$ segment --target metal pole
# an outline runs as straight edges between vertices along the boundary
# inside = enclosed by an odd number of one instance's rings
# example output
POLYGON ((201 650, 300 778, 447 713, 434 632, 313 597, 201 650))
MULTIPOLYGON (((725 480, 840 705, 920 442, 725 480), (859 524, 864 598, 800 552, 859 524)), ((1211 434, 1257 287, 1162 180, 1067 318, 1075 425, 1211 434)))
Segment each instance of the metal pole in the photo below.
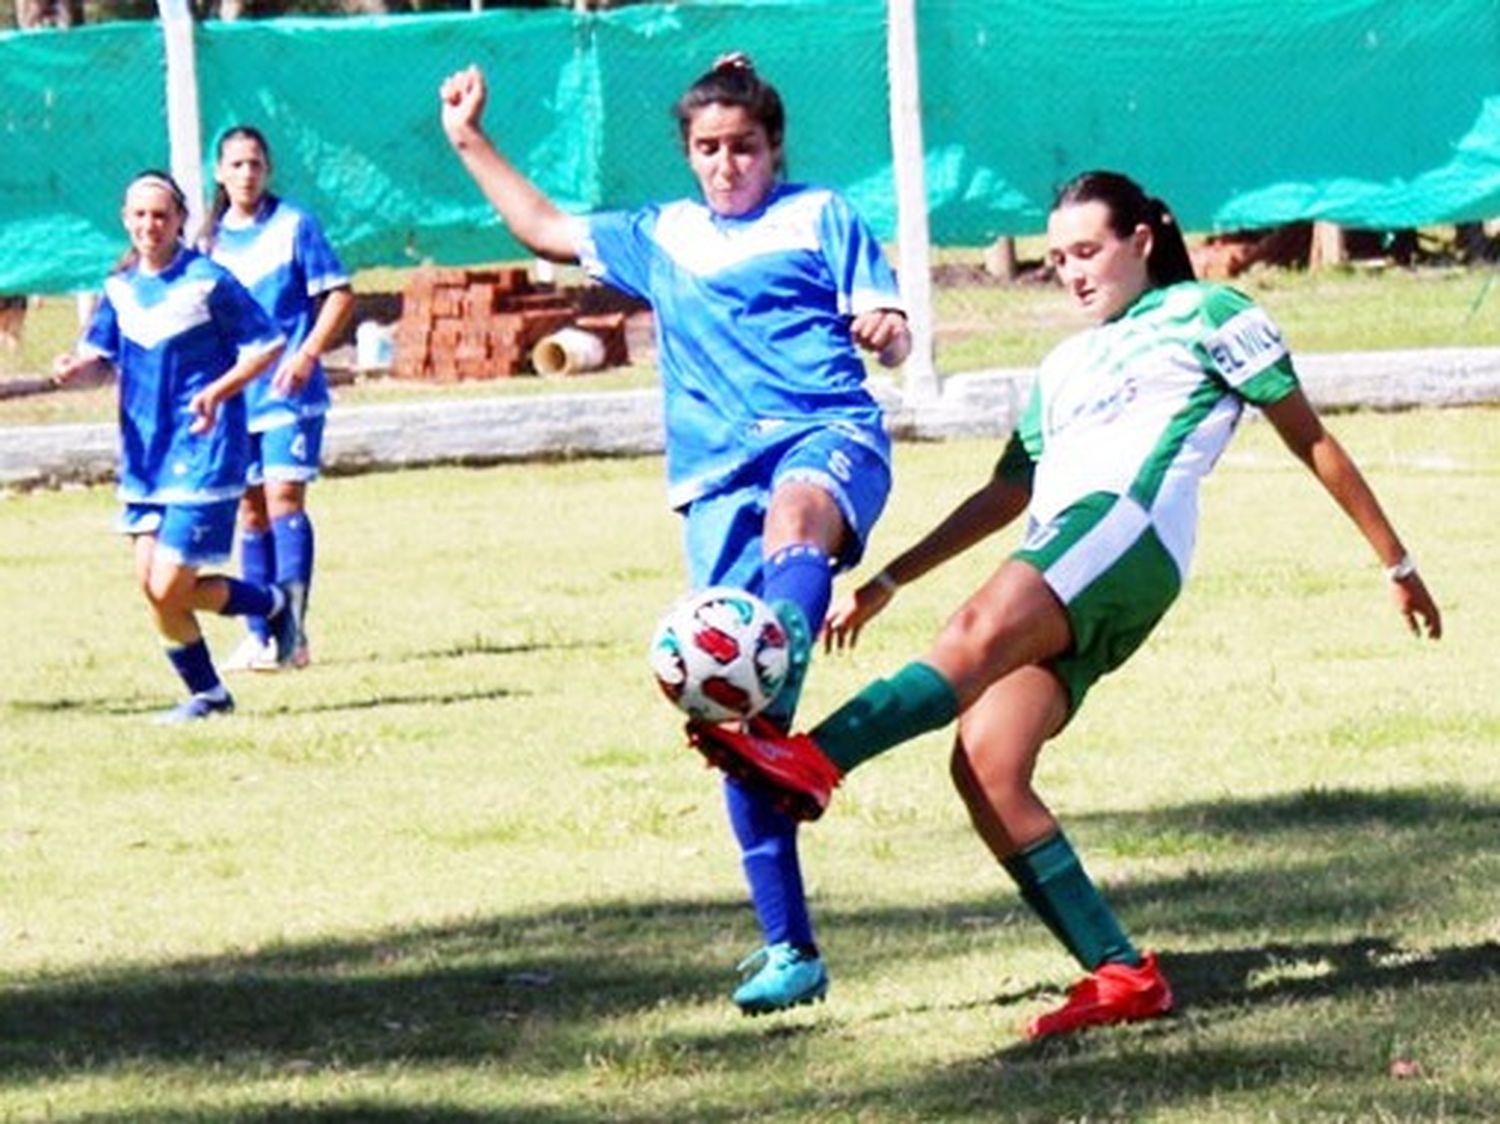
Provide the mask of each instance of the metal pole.
POLYGON ((915 12, 915 0, 888 0, 888 62, 892 157, 898 215, 898 276, 913 338, 912 352, 903 366, 903 388, 909 398, 931 400, 941 394, 934 363, 934 344, 930 249, 930 233, 928 225, 915 12))
POLYGON ((166 63, 166 95, 171 172, 186 196, 189 214, 187 230, 190 236, 201 228, 204 209, 204 192, 201 130, 194 43, 194 23, 186 0, 157 0, 162 21, 166 63))

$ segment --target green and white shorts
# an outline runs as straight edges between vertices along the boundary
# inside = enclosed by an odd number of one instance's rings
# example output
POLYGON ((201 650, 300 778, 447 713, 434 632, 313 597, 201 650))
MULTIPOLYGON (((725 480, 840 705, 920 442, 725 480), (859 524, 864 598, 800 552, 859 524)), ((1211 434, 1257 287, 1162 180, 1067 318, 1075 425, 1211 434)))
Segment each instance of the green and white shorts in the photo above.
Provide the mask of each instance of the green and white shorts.
POLYGON ((1097 492, 1073 504, 1046 523, 1033 526, 1012 556, 1037 568, 1064 606, 1072 625, 1073 648, 1045 664, 1063 682, 1070 696, 1071 711, 1075 713, 1093 683, 1125 662, 1161 620, 1181 589, 1182 578, 1176 563, 1155 532, 1148 512, 1130 497, 1097 492))

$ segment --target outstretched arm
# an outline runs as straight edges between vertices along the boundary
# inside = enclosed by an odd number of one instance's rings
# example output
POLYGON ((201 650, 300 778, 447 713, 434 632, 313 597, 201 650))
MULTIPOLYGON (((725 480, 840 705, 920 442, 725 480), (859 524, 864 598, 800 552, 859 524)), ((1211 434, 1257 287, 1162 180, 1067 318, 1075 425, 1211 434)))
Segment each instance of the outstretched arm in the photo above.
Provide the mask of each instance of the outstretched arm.
POLYGON ((558 208, 540 189, 519 172, 496 148, 482 128, 481 121, 488 93, 482 71, 472 66, 449 76, 440 87, 442 125, 447 137, 465 167, 517 240, 537 255, 558 262, 573 262, 578 259, 577 221, 558 208))
POLYGON ((1325 427, 1300 388, 1285 398, 1262 410, 1290 450, 1306 465, 1364 535, 1390 577, 1396 605, 1413 633, 1439 639, 1442 629, 1440 613, 1400 539, 1358 467, 1334 436, 1325 427))
POLYGON ((863 626, 887 606, 900 586, 915 580, 1009 524, 1025 510, 1031 490, 1022 483, 997 475, 957 505, 939 524, 895 558, 882 571, 845 596, 830 611, 823 632, 825 650, 855 646, 863 626))

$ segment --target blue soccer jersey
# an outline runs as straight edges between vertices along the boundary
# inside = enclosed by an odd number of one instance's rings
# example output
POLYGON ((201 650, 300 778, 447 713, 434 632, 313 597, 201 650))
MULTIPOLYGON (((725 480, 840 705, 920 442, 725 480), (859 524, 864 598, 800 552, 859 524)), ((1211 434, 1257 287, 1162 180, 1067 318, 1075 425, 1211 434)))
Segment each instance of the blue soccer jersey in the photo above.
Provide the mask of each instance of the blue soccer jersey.
POLYGON ((669 500, 675 509, 720 486, 770 442, 785 440, 789 427, 843 426, 889 460, 889 445, 877 404, 864 386, 865 368, 849 331, 852 317, 874 309, 902 309, 895 277, 872 233, 845 199, 832 191, 798 185, 778 185, 758 210, 744 216, 721 216, 696 199, 588 216, 579 258, 593 277, 653 305, 664 399, 669 500))
POLYGON ((120 498, 127 503, 202 503, 237 498, 244 490, 248 440, 245 403, 239 394, 221 404, 214 427, 204 434, 190 434, 192 398, 246 356, 264 352, 280 343, 283 337, 247 290, 227 271, 196 251, 182 248, 168 267, 155 275, 132 265, 110 276, 82 344, 81 352, 107 358, 119 371, 119 414, 121 434, 120 498))
MULTIPOLYGON (((288 339, 284 357, 289 359, 306 339, 316 320, 321 295, 349 285, 350 280, 314 216, 292 203, 272 196, 266 196, 253 222, 243 225, 230 225, 229 216, 218 226, 210 252, 213 259, 228 268, 253 295, 288 339)), ((286 396, 272 389, 273 369, 258 379, 246 391, 252 431, 262 431, 327 412, 331 400, 322 363, 316 363, 310 377, 294 392, 286 396)))

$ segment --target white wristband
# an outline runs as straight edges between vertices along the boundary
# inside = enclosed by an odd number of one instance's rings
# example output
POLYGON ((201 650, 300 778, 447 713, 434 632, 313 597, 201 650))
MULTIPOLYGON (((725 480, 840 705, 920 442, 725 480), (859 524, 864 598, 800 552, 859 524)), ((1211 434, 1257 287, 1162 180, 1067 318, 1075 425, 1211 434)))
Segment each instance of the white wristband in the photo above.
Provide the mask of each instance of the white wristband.
POLYGON ((870 579, 870 584, 875 585, 888 595, 894 595, 900 587, 900 583, 884 568, 870 579))
POLYGON ((1400 582, 1416 574, 1417 570, 1416 563, 1409 554, 1404 554, 1396 564, 1385 568, 1385 574, 1388 580, 1394 582, 1400 582))

